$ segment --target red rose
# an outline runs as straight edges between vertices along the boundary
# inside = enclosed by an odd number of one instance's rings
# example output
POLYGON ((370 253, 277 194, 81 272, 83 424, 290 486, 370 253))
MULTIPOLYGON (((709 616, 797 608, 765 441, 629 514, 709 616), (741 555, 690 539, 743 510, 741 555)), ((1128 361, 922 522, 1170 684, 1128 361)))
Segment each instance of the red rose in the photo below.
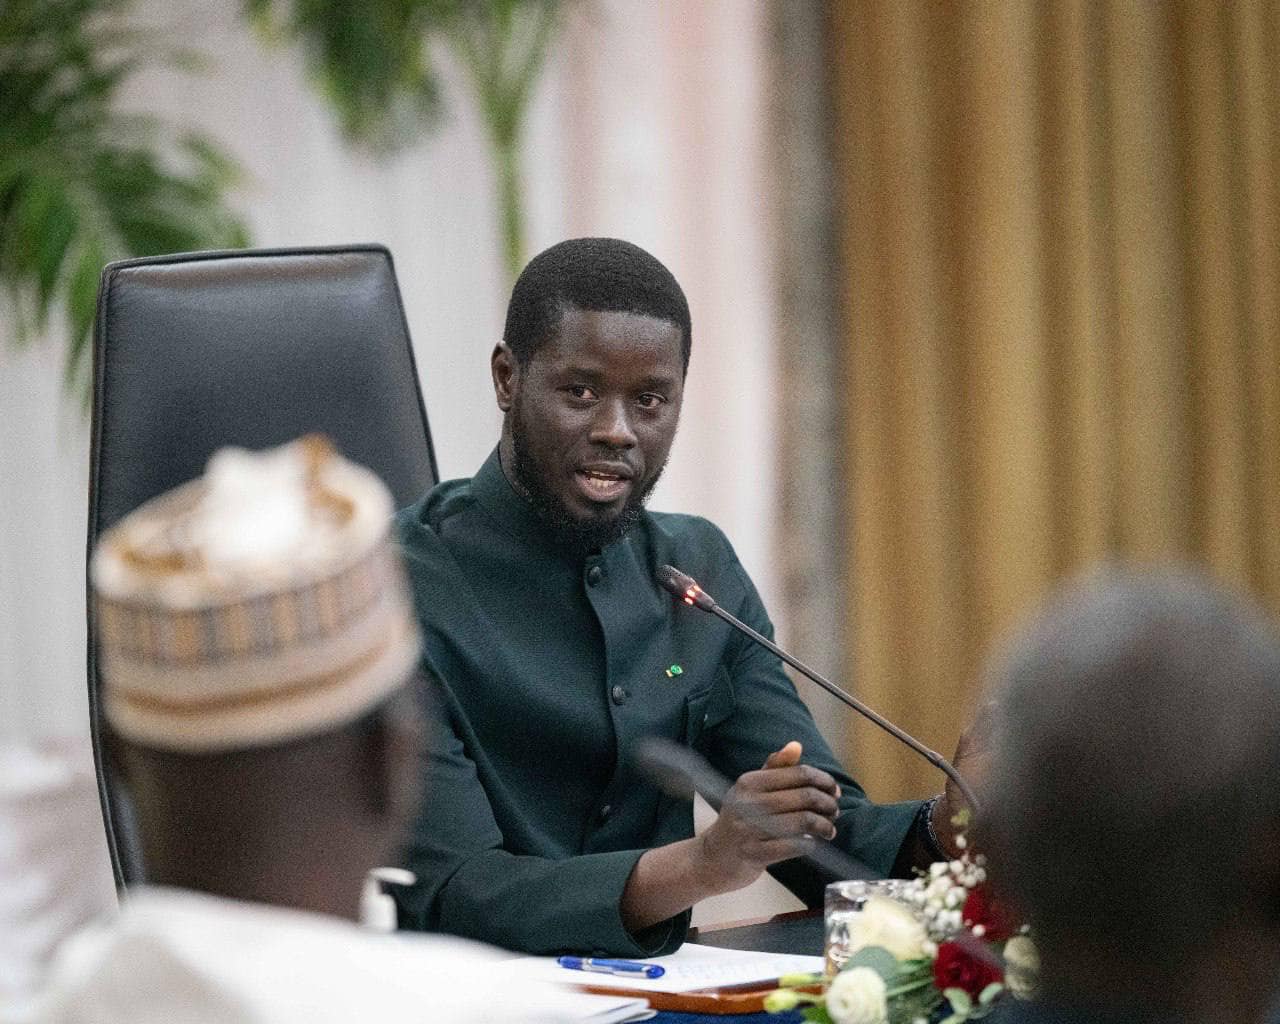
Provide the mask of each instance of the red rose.
POLYGON ((993 897, 989 888, 985 885, 978 885, 969 891, 962 912, 962 921, 966 927, 971 928, 976 925, 981 925, 984 930, 981 936, 984 941, 993 942, 1002 941, 1012 936, 1018 928, 1003 903, 993 897))
POLYGON ((1003 981, 1003 973, 996 963, 972 954, 957 942, 949 941, 941 944, 934 962, 933 971, 935 985, 941 991, 951 988, 960 988, 976 1000, 984 989, 991 983, 1003 981))

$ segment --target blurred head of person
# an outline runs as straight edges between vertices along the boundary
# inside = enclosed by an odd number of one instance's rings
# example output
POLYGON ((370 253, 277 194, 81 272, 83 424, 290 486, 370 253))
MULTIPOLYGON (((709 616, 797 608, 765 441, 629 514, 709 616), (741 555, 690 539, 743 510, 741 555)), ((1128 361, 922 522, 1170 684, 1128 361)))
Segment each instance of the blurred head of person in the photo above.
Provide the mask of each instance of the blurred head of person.
POLYGON ((1280 979, 1280 638, 1260 610, 1196 574, 1111 570, 1093 575, 1058 594, 1017 639, 997 673, 997 715, 986 821, 993 882, 1030 922, 1040 951, 1042 998, 1051 1003, 1097 1008, 1142 1009, 1166 1019, 1249 1022, 1263 1019, 1280 979))
POLYGON ((203 477, 150 501, 104 533, 91 561, 106 715, 112 756, 134 804, 148 882, 355 918, 364 872, 393 858, 418 796, 420 732, 416 699, 405 689, 418 661, 419 642, 397 553, 389 535, 392 500, 376 476, 342 458, 321 438, 307 438, 258 455, 230 448, 213 456, 203 477))

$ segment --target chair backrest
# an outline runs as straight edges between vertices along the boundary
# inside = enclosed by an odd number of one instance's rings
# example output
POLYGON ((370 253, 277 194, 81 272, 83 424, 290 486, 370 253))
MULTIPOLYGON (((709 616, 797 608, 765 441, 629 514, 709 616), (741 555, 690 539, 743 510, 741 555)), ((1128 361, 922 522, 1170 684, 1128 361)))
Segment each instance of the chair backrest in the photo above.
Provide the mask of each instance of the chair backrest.
MULTIPOLYGON (((210 454, 228 444, 259 450, 313 431, 327 434, 345 455, 373 470, 387 483, 399 507, 416 499, 438 479, 427 419, 390 253, 379 245, 303 249, 207 252, 121 261, 107 265, 101 277, 94 340, 94 372, 88 534, 90 552, 99 534, 144 501, 200 474, 210 454)), ((93 601, 88 602, 88 679, 91 726, 105 826, 118 885, 137 880, 139 866, 125 802, 115 783, 101 738, 101 711, 93 601)))

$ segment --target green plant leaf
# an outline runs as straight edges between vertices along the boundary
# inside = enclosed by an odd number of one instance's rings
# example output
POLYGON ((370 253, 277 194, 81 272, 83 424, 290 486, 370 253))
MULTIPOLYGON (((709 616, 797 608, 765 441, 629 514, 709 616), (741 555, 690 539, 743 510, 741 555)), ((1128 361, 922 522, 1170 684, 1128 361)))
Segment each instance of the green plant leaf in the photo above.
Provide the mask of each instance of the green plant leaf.
POLYGON ((811 1006, 805 1008, 802 1012, 802 1018, 815 1024, 835 1024, 824 1006, 811 1006))
POLYGON ((984 987, 979 996, 979 1003, 982 1005, 990 1005, 1004 990, 1005 986, 1000 982, 993 982, 984 987))
POLYGON ((87 385, 88 362, 87 357, 100 273, 107 260, 106 249, 102 239, 92 234, 85 236, 67 284, 67 304, 71 330, 70 347, 65 369, 65 381, 69 388, 83 392, 87 385))
POLYGON ((895 978, 899 971, 899 961, 886 949, 876 946, 868 946, 857 951, 843 966, 841 970, 846 971, 856 967, 868 967, 880 976, 887 986, 895 978))
POLYGON ((973 1008, 973 1002, 968 993, 961 989, 952 987, 944 990, 943 995, 950 1004, 953 1010, 964 1019, 973 1008))
POLYGON ((460 67, 486 130, 494 165, 504 261, 512 279, 524 260, 523 177, 520 164, 520 131, 534 85, 563 19, 568 0, 366 0, 356 5, 329 0, 242 0, 242 12, 263 38, 273 43, 294 42, 302 48, 311 77, 337 116, 339 127, 348 139, 380 155, 415 143, 441 120, 444 104, 438 61, 441 50, 460 67))
POLYGON ((888 998, 898 998, 933 986, 933 979, 928 976, 914 976, 905 978, 899 974, 887 988, 886 994, 888 998))
POLYGON ((944 1005, 943 998, 930 979, 911 991, 889 997, 888 1004, 890 1021, 913 1021, 919 1019, 931 1020, 938 1009, 944 1005))
POLYGON ((189 52, 171 45, 159 33, 138 28, 130 19, 131 0, 3 0, 0 4, 0 287, 17 344, 44 328, 55 309, 64 313, 67 340, 64 379, 87 399, 89 342, 100 272, 107 261, 170 251, 247 245, 247 232, 224 198, 238 175, 235 165, 214 143, 175 132, 151 117, 117 111, 116 94, 141 67, 162 63, 190 66, 189 52))
POLYGON ((391 152, 419 140, 424 129, 437 124, 442 108, 440 79, 427 50, 431 37, 456 19, 467 0, 364 0, 360 4, 336 3, 325 0, 243 0, 241 11, 267 42, 295 41, 301 46, 311 76, 337 114, 340 128, 347 138, 377 153, 391 152))

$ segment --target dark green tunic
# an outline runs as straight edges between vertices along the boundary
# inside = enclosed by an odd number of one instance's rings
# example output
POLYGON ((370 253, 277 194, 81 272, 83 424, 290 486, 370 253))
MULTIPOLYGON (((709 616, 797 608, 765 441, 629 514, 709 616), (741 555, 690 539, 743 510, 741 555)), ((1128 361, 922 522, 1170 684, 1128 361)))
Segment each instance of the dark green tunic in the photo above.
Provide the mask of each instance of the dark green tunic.
MULTIPOLYGON (((839 765, 776 658, 707 614, 679 605, 653 581, 655 567, 669 562, 695 577, 722 606, 767 636, 773 630, 757 593, 723 534, 706 519, 649 512, 625 537, 584 561, 563 554, 505 477, 495 451, 472 480, 445 481, 397 519, 420 622, 435 704, 423 812, 415 828, 406 862, 420 883, 400 899, 406 926, 446 931, 533 953, 573 951, 635 956, 671 951, 684 940, 688 913, 634 937, 622 926, 619 897, 635 862, 646 849, 693 835, 692 805, 663 796, 634 770, 628 755, 639 738, 653 734, 691 744, 731 779, 761 766, 767 755, 794 738, 804 745, 804 760, 832 773, 843 789, 837 842, 873 868, 888 874, 919 804, 874 805, 839 765)), ((823 879, 795 861, 774 870, 809 905, 820 905, 823 879)))

